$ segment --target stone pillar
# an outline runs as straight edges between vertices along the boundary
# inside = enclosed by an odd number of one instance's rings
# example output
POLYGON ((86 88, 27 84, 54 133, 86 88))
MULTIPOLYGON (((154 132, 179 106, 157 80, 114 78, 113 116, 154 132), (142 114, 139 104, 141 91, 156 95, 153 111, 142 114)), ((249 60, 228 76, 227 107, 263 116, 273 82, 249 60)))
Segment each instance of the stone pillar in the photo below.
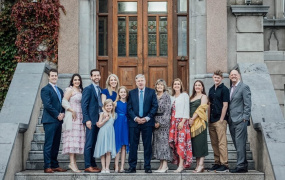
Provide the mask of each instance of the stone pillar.
POLYGON ((80 8, 79 15, 79 68, 79 73, 82 75, 88 75, 91 69, 95 68, 96 66, 96 0, 80 0, 79 3, 80 8))
POLYGON ((60 74, 65 73, 78 73, 79 65, 78 66, 79 50, 79 4, 78 0, 61 0, 60 2, 64 7, 66 11, 66 16, 61 10, 60 13, 60 21, 59 19, 60 25, 59 37, 58 50, 58 70, 60 74))
POLYGON ((206 14, 206 0, 199 0, 201 1, 194 0, 190 0, 188 1, 189 7, 189 65, 190 81, 188 89, 191 91, 197 74, 206 74, 206 62, 207 64, 206 55, 206 28, 207 26, 206 21, 207 23, 206 14))
POLYGON ((254 63, 264 62, 264 46, 263 23, 263 17, 268 12, 269 6, 257 5, 232 5, 231 8, 232 12, 236 17, 236 59, 237 63, 249 62, 254 63))
POLYGON ((207 3, 207 72, 212 74, 215 70, 219 69, 224 72, 227 72, 227 0, 221 0, 217 1, 209 0, 205 3, 207 3))

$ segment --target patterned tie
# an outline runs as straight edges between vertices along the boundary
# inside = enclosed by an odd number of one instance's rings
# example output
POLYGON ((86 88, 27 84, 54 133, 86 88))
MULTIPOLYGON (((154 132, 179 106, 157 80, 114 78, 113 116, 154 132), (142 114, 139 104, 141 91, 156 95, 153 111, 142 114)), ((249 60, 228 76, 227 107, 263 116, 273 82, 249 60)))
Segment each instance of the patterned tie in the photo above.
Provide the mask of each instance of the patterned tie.
POLYGON ((97 91, 98 100, 99 102, 98 103, 100 107, 104 106, 102 105, 101 94, 101 90, 98 85, 97 87, 96 85, 97 91))
POLYGON ((143 117, 143 90, 140 90, 139 104, 139 116, 142 117, 143 117))
POLYGON ((57 94, 58 97, 60 102, 60 104, 62 100, 60 92, 57 86, 55 84, 54 88, 55 87, 57 94))

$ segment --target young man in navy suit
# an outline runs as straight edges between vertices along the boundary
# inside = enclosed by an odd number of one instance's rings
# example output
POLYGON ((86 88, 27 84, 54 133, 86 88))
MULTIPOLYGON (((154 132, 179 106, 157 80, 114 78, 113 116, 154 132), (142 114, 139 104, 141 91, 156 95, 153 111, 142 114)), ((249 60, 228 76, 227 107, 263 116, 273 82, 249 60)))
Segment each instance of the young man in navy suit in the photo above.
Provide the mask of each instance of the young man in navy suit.
POLYGON ((64 172, 68 170, 60 168, 58 162, 57 158, 61 139, 62 126, 64 115, 64 109, 61 104, 63 96, 63 91, 59 88, 58 88, 56 84, 58 79, 58 71, 55 69, 51 69, 48 74, 49 83, 41 89, 41 97, 44 107, 42 119, 43 126, 45 133, 45 140, 43 154, 44 152, 44 173, 64 172))
POLYGON ((86 138, 84 152, 85 168, 85 172, 92 173, 97 173, 101 171, 102 170, 97 167, 95 160, 95 158, 93 157, 99 129, 96 125, 97 121, 98 123, 99 113, 103 111, 102 110, 101 91, 101 89, 99 86, 99 82, 101 78, 100 71, 97 69, 93 69, 90 73, 92 83, 83 90, 81 103, 82 109, 83 119, 83 123, 86 127, 86 138))
POLYGON ((154 118, 158 108, 157 97, 154 89, 152 89, 145 87, 146 81, 144 75, 140 74, 136 75, 136 82, 137 88, 129 92, 128 102, 127 106, 129 118, 129 135, 130 141, 129 139, 130 144, 129 161, 129 168, 125 173, 136 173, 137 158, 137 154, 138 146, 140 138, 140 133, 142 133, 142 137, 144 149, 144 165, 145 173, 152 173, 150 163, 152 155, 152 147, 151 143, 152 139, 152 131, 155 123, 154 118))

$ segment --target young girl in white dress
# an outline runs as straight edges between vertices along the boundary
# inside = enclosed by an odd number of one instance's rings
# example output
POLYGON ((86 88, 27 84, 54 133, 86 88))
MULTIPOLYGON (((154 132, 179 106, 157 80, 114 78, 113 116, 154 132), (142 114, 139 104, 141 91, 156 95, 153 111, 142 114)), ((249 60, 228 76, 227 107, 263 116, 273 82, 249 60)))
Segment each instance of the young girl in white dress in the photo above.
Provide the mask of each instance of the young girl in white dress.
POLYGON ((115 158, 116 154, 115 134, 113 125, 116 118, 115 109, 113 101, 110 99, 108 99, 104 102, 103 107, 104 111, 100 114, 99 120, 96 125, 100 128, 95 148, 94 155, 95 158, 101 158, 102 169, 101 173, 110 173, 110 169, 109 169, 111 158, 115 158))

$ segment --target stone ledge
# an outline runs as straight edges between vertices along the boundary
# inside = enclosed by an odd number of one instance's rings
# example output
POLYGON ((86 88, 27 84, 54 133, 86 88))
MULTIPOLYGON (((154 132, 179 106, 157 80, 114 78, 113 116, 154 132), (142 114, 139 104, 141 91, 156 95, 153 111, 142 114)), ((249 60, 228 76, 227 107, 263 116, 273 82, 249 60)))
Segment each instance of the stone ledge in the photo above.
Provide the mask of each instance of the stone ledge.
POLYGON ((285 51, 264 51, 264 61, 285 61, 285 51))
POLYGON ((69 171, 65 173, 61 173, 47 174, 43 173, 43 171, 26 171, 18 173, 14 176, 16 180, 31 180, 46 179, 50 180, 55 179, 60 179, 64 180, 77 179, 91 180, 102 179, 127 180, 146 180, 144 179, 153 180, 174 180, 172 179, 181 180, 191 179, 200 180, 210 179, 213 180, 222 180, 220 179, 235 180, 247 179, 256 180, 260 180, 264 179, 264 173, 256 171, 250 171, 247 173, 240 173, 236 174, 228 173, 211 173, 207 172, 203 173, 192 173, 192 170, 188 170, 183 173, 174 173, 171 170, 170 173, 155 173, 147 174, 142 171, 137 171, 137 173, 128 174, 124 173, 113 173, 112 170, 110 174, 92 173, 73 173, 69 171))
POLYGON ((266 27, 273 27, 271 26, 284 27, 285 25, 285 19, 264 19, 263 22, 263 26, 266 27))
POLYGON ((230 7, 232 11, 232 13, 236 16, 265 16, 268 12, 270 6, 258 5, 231 5, 230 7))
POLYGON ((284 152, 285 142, 284 138, 285 134, 285 123, 284 119, 280 119, 279 118, 280 122, 271 123, 261 123, 263 135, 266 145, 269 155, 273 170, 275 178, 276 179, 284 179, 285 175, 284 166, 285 168, 285 160, 284 162, 285 156, 284 152))

